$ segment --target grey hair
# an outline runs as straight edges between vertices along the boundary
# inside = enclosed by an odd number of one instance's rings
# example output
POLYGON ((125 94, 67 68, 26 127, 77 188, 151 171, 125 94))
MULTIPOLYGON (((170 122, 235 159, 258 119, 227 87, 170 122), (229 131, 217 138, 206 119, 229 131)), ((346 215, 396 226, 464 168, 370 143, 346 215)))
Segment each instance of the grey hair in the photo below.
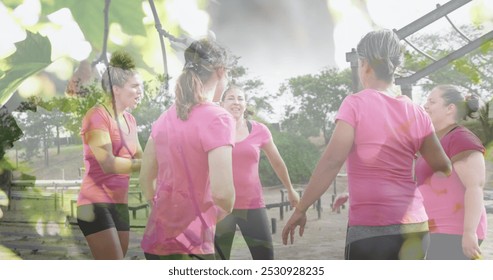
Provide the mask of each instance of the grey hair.
POLYGON ((363 37, 357 45, 357 52, 359 57, 367 60, 379 79, 383 80, 390 83, 393 82, 395 70, 402 63, 402 53, 403 49, 399 42, 401 41, 392 30, 386 29, 379 30, 370 32, 363 37))

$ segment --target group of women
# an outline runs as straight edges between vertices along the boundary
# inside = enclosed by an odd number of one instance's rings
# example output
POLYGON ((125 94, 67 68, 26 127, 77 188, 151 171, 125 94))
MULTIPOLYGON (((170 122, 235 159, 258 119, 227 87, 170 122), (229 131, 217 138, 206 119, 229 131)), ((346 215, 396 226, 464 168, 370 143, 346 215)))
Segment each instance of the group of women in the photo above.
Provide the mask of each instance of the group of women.
POLYGON ((364 89, 347 97, 338 111, 335 130, 300 200, 291 183, 288 171, 267 127, 263 124, 246 118, 246 97, 243 89, 229 83, 230 59, 226 50, 213 41, 204 39, 193 42, 185 51, 185 65, 176 85, 175 101, 153 124, 151 134, 143 152, 138 141, 135 120, 127 110, 136 107, 142 94, 142 82, 129 56, 114 54, 103 78, 102 84, 109 97, 106 102, 91 109, 84 119, 81 131, 86 169, 78 201, 78 222, 95 259, 123 259, 129 243, 128 190, 130 173, 138 170, 141 189, 152 210, 141 243, 146 259, 229 259, 237 225, 249 248, 253 259, 274 259, 274 252, 258 169, 262 150, 288 193, 289 200, 295 210, 282 232, 283 244, 293 243, 295 230, 299 225, 299 234, 303 235, 307 209, 326 191, 344 163, 347 163, 349 194, 349 215, 345 259, 360 259, 478 258, 481 254, 479 245, 485 237, 486 229, 482 191, 484 184, 484 148, 476 136, 457 123, 475 102, 465 103, 456 87, 442 86, 432 91, 424 110, 405 98, 393 96, 387 91, 393 82, 394 73, 401 60, 401 48, 397 36, 389 30, 369 32, 358 44, 359 76, 364 89))

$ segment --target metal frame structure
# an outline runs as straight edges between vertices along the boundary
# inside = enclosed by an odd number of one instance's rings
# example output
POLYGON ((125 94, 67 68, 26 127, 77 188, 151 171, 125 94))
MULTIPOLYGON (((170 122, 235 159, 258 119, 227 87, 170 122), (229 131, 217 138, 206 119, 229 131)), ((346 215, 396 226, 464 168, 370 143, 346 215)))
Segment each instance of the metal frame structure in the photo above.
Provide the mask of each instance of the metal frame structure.
MULTIPOLYGON (((419 53, 431 60, 432 63, 409 76, 405 77, 399 77, 395 79, 395 84, 400 86, 402 94, 412 98, 412 85, 420 79, 438 70, 456 59, 460 58, 478 48, 486 42, 493 39, 493 30, 474 40, 467 38, 453 23, 447 15, 473 0, 452 0, 443 5, 437 4, 437 8, 429 13, 414 21, 399 30, 394 29, 394 31, 401 40, 405 42, 419 53), (416 47, 410 42, 406 38, 444 16, 454 29, 463 37, 467 44, 460 48, 450 53, 446 56, 438 60, 430 56, 416 47)), ((354 47, 351 52, 346 53, 346 61, 350 63, 352 74, 352 88, 353 92, 357 92, 360 88, 358 73, 358 56, 354 47)))

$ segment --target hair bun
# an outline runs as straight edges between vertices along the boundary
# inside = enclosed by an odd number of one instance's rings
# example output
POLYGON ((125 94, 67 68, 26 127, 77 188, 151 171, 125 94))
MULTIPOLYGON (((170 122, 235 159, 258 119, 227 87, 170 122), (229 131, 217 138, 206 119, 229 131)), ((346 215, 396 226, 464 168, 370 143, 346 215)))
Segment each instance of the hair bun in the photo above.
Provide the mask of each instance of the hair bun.
POLYGON ((474 95, 470 95, 466 97, 465 100, 467 104, 467 106, 471 113, 472 112, 476 112, 479 110, 480 106, 478 97, 474 95))
POLYGON ((129 53, 123 50, 120 50, 115 52, 111 55, 110 66, 111 66, 123 69, 124 70, 128 70, 133 69, 136 67, 134 59, 131 57, 129 53))

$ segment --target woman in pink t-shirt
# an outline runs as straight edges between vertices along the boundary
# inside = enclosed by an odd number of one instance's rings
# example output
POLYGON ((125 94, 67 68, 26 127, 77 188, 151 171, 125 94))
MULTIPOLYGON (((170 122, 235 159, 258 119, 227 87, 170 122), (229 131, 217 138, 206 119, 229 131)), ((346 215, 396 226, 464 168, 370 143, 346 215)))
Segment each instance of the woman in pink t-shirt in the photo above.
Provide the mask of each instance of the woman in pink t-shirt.
POLYGON ((253 259, 274 259, 274 254, 271 233, 263 196, 263 191, 259 175, 259 164, 261 150, 265 153, 271 165, 288 192, 288 198, 293 208, 299 202, 299 196, 292 186, 287 168, 273 140, 269 129, 263 124, 245 118, 246 104, 245 94, 241 88, 233 85, 226 90, 221 99, 221 106, 231 113, 236 121, 236 142, 233 151, 233 174, 236 197, 233 212, 219 223, 216 230, 216 258, 229 259, 237 225, 240 229, 243 237, 250 250, 253 259))
POLYGON ((77 202, 77 216, 78 224, 84 235, 95 259, 123 259, 127 251, 129 240, 129 225, 128 200, 129 174, 140 169, 142 150, 137 137, 137 127, 135 118, 126 110, 136 108, 143 93, 142 89, 143 85, 140 77, 136 71, 132 58, 124 52, 115 52, 106 71, 102 77, 102 87, 108 95, 106 102, 96 105, 87 112, 82 123, 81 133, 83 144, 85 171, 77 202))
POLYGON ((347 161, 346 167, 348 176, 349 208, 349 217, 346 238, 345 259, 423 259, 426 254, 429 238, 427 218, 422 199, 413 177, 413 163, 416 154, 420 152, 434 170, 450 174, 451 164, 440 145, 429 118, 422 109, 405 98, 396 98, 389 90, 393 83, 394 73, 401 60, 402 50, 397 35, 391 30, 380 30, 367 33, 358 44, 357 51, 359 58, 358 74, 364 90, 345 97, 336 117, 336 125, 330 141, 317 165, 298 205, 282 232, 283 243, 287 244, 289 236, 292 244, 296 227, 300 225, 299 234, 302 235, 306 224, 306 210, 327 191, 343 164, 347 161))
POLYGON ((234 146, 234 120, 228 112, 210 101, 214 98, 219 98, 228 83, 228 56, 225 50, 213 41, 205 39, 193 42, 185 51, 185 64, 182 74, 178 77, 175 103, 155 121, 144 152, 142 168, 139 179, 144 195, 152 207, 141 245, 147 259, 155 260, 178 259, 215 259, 214 238, 216 223, 231 212, 235 200, 232 166, 232 146, 234 146))
POLYGON ((485 149, 478 137, 458 122, 470 116, 479 109, 478 99, 469 97, 467 101, 457 87, 450 85, 441 85, 434 88, 431 92, 424 107, 426 111, 430 116, 442 146, 452 162, 454 170, 451 176, 447 178, 441 178, 434 175, 428 164, 420 157, 416 164, 416 175, 419 188, 423 196, 426 210, 429 217, 429 225, 431 236, 427 259, 477 259, 481 257, 480 243, 486 238, 487 227, 486 212, 483 199, 483 190, 485 182, 485 168, 484 155, 485 149))

